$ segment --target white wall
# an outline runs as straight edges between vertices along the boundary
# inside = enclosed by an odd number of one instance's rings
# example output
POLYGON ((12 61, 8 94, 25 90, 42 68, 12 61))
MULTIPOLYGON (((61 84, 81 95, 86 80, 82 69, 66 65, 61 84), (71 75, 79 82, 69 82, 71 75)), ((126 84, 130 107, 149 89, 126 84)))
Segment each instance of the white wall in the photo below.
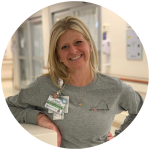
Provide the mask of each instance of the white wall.
POLYGON ((103 66, 106 62, 106 55, 102 54, 102 59, 101 57, 102 68, 101 72, 103 73, 119 75, 128 76, 133 77, 144 78, 148 79, 148 64, 146 56, 144 49, 143 50, 143 56, 142 60, 127 60, 126 57, 126 31, 127 27, 126 23, 121 17, 109 10, 103 7, 102 8, 102 25, 106 23, 109 24, 110 24, 110 30, 108 33, 108 38, 111 42, 111 55, 110 57, 111 65, 110 67, 106 66, 103 66))

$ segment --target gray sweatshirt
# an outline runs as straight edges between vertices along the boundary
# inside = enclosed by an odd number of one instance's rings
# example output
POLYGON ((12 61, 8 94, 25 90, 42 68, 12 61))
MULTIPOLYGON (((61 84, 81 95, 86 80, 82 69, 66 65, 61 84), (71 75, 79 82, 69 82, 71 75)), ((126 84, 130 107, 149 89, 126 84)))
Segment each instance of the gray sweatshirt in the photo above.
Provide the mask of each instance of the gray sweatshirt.
POLYGON ((103 143, 107 141, 107 135, 110 131, 113 120, 115 115, 127 110, 129 114, 119 130, 115 131, 115 137, 119 134, 131 123, 138 113, 143 103, 142 97, 129 86, 124 83, 117 78, 104 75, 98 72, 94 79, 89 85, 82 87, 78 87, 68 84, 67 83, 62 91, 62 96, 69 96, 69 108, 68 113, 64 114, 64 120, 53 120, 53 113, 48 113, 48 109, 44 106, 49 96, 57 92, 60 89, 54 85, 51 80, 50 76, 42 76, 37 78, 37 79, 24 89, 21 89, 20 93, 17 95, 9 97, 6 100, 9 107, 11 111, 14 116, 20 123, 37 124, 36 119, 39 112, 45 113, 53 122, 57 126, 60 131, 62 138, 61 147, 68 148, 83 148, 95 146, 103 143), (77 105, 82 101, 82 106, 77 105))

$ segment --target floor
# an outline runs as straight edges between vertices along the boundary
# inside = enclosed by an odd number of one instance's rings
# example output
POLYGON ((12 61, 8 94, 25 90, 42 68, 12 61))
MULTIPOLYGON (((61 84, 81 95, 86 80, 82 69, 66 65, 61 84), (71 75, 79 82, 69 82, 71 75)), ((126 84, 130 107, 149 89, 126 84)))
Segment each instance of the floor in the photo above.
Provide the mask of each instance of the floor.
MULTIPOLYGON (((2 85, 4 96, 5 98, 19 93, 19 90, 15 90, 17 89, 13 88, 13 84, 11 80, 4 80, 3 82, 2 80, 2 85)), ((111 131, 109 131, 113 134, 111 135, 114 135, 114 133, 116 129, 116 128, 112 126, 111 129, 111 131)))

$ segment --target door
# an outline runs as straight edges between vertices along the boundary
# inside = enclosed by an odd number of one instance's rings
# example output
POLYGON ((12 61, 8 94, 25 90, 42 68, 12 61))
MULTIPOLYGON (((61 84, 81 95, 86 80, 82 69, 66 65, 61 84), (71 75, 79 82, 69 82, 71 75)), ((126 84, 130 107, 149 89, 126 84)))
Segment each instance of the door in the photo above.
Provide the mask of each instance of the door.
POLYGON ((42 23, 41 18, 39 19, 34 19, 30 20, 30 26, 31 42, 31 64, 32 76, 32 80, 33 80, 38 76, 42 74, 44 63, 43 56, 44 58, 43 51, 43 40, 42 23))
POLYGON ((18 59, 19 66, 18 64, 19 70, 18 68, 19 72, 18 72, 19 74, 19 85, 23 87, 28 84, 30 83, 30 65, 29 61, 30 63, 29 56, 29 42, 28 38, 29 34, 28 29, 28 21, 26 21, 18 28, 17 32, 18 32, 18 57, 19 61, 18 59))
POLYGON ((18 58, 19 66, 18 64, 19 70, 18 68, 19 74, 19 88, 23 88, 27 86, 30 83, 38 76, 42 74, 43 66, 44 66, 43 53, 43 39, 42 26, 42 22, 41 17, 39 17, 35 19, 29 19, 24 22, 18 29, 17 31, 18 35, 18 58))

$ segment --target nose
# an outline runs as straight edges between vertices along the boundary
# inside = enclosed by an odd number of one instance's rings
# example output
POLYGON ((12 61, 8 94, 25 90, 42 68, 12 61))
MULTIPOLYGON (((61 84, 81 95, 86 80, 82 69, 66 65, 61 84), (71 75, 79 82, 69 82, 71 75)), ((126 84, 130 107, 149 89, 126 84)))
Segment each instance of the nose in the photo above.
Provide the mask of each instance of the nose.
POLYGON ((77 50, 78 51, 76 47, 73 45, 70 46, 70 52, 69 50, 70 54, 76 54, 77 50))

